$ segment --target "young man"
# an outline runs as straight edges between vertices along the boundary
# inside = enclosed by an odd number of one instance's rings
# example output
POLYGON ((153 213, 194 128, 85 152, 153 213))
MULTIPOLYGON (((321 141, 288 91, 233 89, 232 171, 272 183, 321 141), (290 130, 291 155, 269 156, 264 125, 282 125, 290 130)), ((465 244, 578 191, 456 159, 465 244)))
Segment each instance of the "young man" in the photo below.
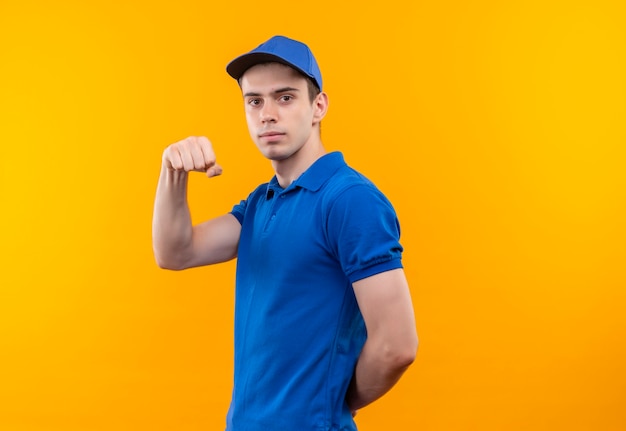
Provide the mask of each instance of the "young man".
POLYGON ((240 83, 249 132, 258 149, 271 163, 276 174, 269 183, 261 185, 227 214, 192 227, 186 196, 187 176, 189 171, 201 171, 212 177, 222 172, 208 138, 190 137, 165 148, 156 196, 153 223, 154 254, 160 267, 176 270, 237 259, 235 321, 235 372, 232 399, 227 418, 227 431, 286 431, 357 430, 353 418, 357 410, 379 398, 394 385, 414 359, 418 344, 409 289, 402 267, 398 220, 390 203, 371 182, 346 165, 340 152, 326 154, 320 138, 320 123, 327 111, 328 102, 317 63, 307 45, 278 35, 229 63, 227 72, 240 83))

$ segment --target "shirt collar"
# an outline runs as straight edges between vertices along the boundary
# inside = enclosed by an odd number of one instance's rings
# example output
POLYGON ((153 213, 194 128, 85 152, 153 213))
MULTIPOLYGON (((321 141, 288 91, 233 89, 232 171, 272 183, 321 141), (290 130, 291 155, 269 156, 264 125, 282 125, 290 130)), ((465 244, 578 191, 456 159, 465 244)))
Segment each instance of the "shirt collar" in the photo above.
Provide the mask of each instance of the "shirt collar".
MULTIPOLYGON (((347 165, 341 152, 331 152, 319 158, 303 173, 293 182, 292 187, 299 187, 307 189, 314 192, 320 189, 323 184, 340 168, 347 165)), ((283 191, 282 190, 275 175, 268 184, 266 194, 267 199, 272 197, 275 192, 283 191)))

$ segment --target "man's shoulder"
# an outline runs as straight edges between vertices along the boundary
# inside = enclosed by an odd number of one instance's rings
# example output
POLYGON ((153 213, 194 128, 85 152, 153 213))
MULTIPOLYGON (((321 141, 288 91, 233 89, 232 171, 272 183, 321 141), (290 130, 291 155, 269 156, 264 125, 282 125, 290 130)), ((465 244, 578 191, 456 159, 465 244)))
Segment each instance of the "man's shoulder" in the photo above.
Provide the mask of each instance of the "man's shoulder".
POLYGON ((328 192, 339 194, 345 193, 353 189, 357 190, 361 188, 376 193, 381 193, 374 183, 366 176, 356 169, 346 164, 338 169, 329 179, 325 186, 328 192))
POLYGON ((269 183, 263 183, 258 186, 244 199, 234 206, 231 213, 237 217, 241 223, 243 219, 243 214, 250 208, 256 205, 260 199, 266 197, 268 192, 269 183))

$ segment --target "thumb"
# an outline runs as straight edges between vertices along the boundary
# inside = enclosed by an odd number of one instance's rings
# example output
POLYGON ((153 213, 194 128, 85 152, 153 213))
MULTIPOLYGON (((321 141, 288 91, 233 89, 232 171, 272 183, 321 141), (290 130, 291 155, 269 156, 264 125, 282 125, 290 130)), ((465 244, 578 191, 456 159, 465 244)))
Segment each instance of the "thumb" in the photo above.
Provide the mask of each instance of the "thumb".
POLYGON ((207 169, 206 173, 207 177, 212 178, 210 177, 218 176, 222 174, 222 169, 220 165, 216 164, 214 164, 214 165, 207 169))

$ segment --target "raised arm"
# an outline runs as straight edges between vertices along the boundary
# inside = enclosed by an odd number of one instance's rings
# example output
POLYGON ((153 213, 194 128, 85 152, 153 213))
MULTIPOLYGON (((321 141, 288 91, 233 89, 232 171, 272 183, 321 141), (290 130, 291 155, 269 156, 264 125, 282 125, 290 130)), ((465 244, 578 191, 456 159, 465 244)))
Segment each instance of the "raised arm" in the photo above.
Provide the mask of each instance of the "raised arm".
POLYGON ((210 141, 204 137, 190 137, 167 147, 163 154, 161 171, 156 194, 153 217, 153 250, 158 265, 163 268, 177 270, 226 261, 236 257, 241 226, 234 216, 226 214, 193 227, 187 200, 187 189, 188 173, 192 171, 205 172, 208 177, 220 175, 222 170, 218 164, 210 141))
POLYGON ((408 284, 402 269, 395 269, 360 280, 353 284, 356 297, 367 328, 367 339, 358 360, 354 376, 346 397, 349 406, 354 413, 359 409, 371 403, 382 396, 392 388, 415 359, 418 344, 413 309, 408 284))

